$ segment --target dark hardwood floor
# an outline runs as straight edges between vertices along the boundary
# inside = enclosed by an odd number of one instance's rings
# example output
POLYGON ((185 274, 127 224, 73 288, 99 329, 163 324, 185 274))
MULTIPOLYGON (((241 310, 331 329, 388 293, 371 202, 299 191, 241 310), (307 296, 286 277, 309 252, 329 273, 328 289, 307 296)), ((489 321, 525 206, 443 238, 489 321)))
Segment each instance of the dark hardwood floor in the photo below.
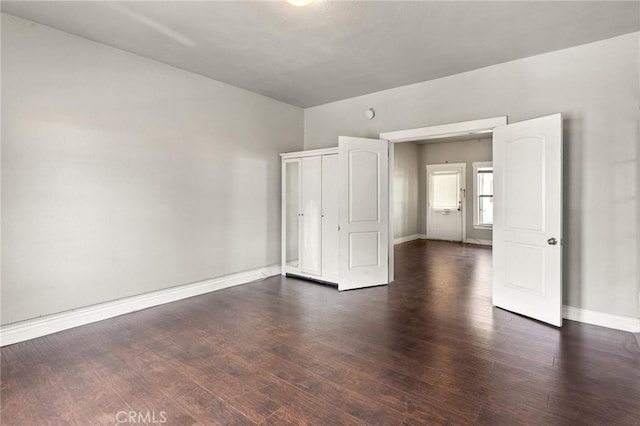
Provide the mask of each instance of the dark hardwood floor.
POLYGON ((483 247, 440 242, 414 241, 396 247, 396 280, 392 285, 340 293, 333 287, 280 276, 165 305, 2 348, 1 423, 11 425, 148 423, 181 424, 306 424, 329 425, 370 424, 391 425, 440 424, 640 425, 640 350, 632 334, 568 321, 561 330, 491 307, 491 250, 483 247))

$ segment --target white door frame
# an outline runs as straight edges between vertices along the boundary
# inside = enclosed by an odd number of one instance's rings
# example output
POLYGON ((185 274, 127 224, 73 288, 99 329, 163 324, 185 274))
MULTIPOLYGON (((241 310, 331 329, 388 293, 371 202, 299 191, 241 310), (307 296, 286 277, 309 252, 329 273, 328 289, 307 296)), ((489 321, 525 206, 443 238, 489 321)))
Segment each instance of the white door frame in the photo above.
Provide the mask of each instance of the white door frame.
POLYGON ((462 170, 461 177, 461 188, 463 192, 460 197, 461 201, 461 225, 462 243, 466 242, 466 163, 446 163, 444 164, 430 164, 426 165, 426 175, 425 177, 426 181, 425 194, 426 198, 425 203, 425 221, 427 238, 429 238, 429 174, 430 170, 445 170, 451 168, 459 168, 462 170))
MULTIPOLYGON (((491 118, 424 127, 423 128, 409 129, 380 133, 379 138, 389 140, 389 149, 389 228, 389 282, 394 281, 394 249, 393 226, 393 194, 392 192, 393 184, 392 180, 394 175, 394 144, 397 143, 419 141, 447 137, 481 134, 491 134, 495 127, 502 126, 507 124, 507 116, 500 116, 491 118)), ((494 205, 500 201, 494 198, 494 205)))

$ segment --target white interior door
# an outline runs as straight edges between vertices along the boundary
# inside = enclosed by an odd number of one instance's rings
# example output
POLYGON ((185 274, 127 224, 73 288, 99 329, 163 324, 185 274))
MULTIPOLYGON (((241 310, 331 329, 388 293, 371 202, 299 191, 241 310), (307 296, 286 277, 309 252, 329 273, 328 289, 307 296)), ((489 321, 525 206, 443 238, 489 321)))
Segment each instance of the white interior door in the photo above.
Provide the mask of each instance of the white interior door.
POLYGON ((302 235, 301 254, 301 271, 307 273, 317 275, 321 275, 321 231, 322 227, 321 218, 322 188, 322 160, 321 156, 314 156, 302 158, 301 179, 301 199, 302 203, 301 230, 302 235))
POLYGON ((562 264, 561 260, 562 224, 562 120, 559 114, 494 128, 493 137, 494 195, 493 254, 493 305, 558 326, 562 325, 562 264))
POLYGON ((338 204, 339 206, 338 184, 339 180, 338 173, 338 154, 322 155, 322 265, 322 273, 323 279, 337 283, 339 259, 338 204))
POLYGON ((389 143, 385 140, 366 139, 340 136, 339 141, 339 225, 340 261, 338 283, 339 290, 344 290, 388 284, 389 220, 389 192, 388 167, 389 143))
POLYGON ((466 164, 427 165, 427 190, 428 194, 427 215, 427 238, 432 239, 463 242, 463 229, 465 186, 465 176, 466 164))

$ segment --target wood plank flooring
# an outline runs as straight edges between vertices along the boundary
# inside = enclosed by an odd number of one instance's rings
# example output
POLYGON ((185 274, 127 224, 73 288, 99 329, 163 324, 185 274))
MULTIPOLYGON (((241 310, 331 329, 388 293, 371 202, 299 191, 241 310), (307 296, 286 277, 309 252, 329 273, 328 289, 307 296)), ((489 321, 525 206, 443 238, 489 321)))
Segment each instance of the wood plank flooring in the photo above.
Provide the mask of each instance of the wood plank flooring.
POLYGON ((431 241, 415 241, 396 246, 396 281, 388 286, 339 293, 335 288, 291 278, 276 277, 169 304, 2 348, 1 423, 5 425, 86 424, 211 424, 234 425, 273 424, 354 425, 485 424, 526 425, 640 425, 640 351, 633 334, 567 321, 561 330, 491 307, 491 250, 483 247, 431 241))

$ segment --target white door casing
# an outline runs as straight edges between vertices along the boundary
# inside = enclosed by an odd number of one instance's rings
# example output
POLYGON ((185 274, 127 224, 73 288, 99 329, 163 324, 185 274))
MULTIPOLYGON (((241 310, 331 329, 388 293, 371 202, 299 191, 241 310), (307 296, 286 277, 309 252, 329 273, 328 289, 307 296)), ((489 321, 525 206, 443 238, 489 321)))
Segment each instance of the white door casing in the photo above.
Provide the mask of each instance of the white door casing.
POLYGON ((340 136, 339 141, 339 229, 340 259, 338 285, 339 290, 345 290, 387 284, 389 279, 388 271, 389 231, 389 183, 388 179, 389 145, 388 141, 382 140, 348 137, 340 136))
POLYGON ((498 307, 558 326, 562 323, 562 121, 560 113, 495 128, 493 135, 494 200, 493 249, 493 304, 498 307))
MULTIPOLYGON (((508 124, 506 115, 497 117, 431 126, 420 128, 407 129, 380 133, 379 138, 390 141, 390 153, 389 174, 393 177, 393 146, 397 143, 421 141, 446 137, 483 134, 492 132, 495 127, 508 124)), ((389 281, 393 280, 394 265, 393 246, 389 250, 389 281)), ((393 204, 389 203, 389 217, 393 217, 393 204)), ((389 229, 390 235, 393 235, 393 229, 389 229)), ((389 227, 394 225, 389 220, 389 227)), ((393 244, 392 239, 389 243, 393 244)))
POLYGON ((427 238, 431 239, 462 242, 465 238, 464 225, 466 185, 466 163, 457 163, 453 164, 447 164, 427 165, 427 238))

